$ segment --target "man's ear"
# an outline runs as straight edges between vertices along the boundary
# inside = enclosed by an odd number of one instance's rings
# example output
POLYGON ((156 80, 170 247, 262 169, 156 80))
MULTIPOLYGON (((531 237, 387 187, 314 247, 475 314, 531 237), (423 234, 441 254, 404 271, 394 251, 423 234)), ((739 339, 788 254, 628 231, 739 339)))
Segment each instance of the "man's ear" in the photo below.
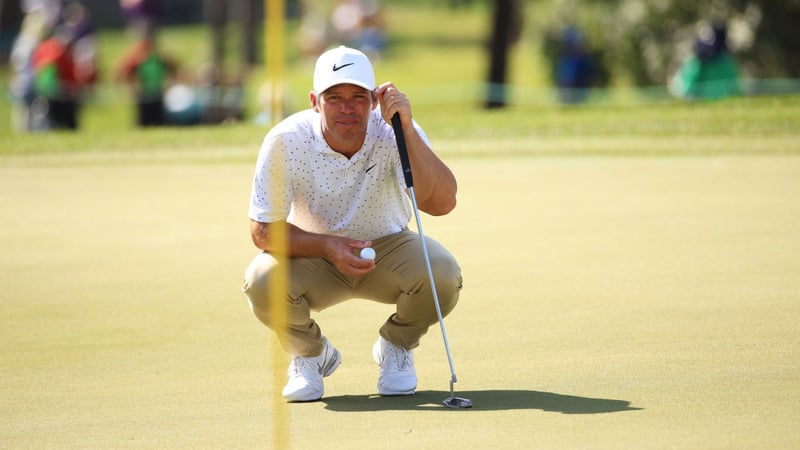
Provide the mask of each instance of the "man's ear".
POLYGON ((309 94, 309 98, 313 111, 318 113, 320 112, 319 107, 319 98, 313 90, 309 94))

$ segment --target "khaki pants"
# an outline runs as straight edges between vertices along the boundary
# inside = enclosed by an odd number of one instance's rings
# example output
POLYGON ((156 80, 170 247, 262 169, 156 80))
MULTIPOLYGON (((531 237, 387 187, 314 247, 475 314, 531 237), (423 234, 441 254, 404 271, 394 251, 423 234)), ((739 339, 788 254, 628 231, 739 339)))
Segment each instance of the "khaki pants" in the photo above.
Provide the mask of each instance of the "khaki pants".
MULTIPOLYGON (((417 347, 420 339, 438 319, 418 233, 405 231, 397 234, 386 236, 373 241, 373 247, 377 254, 375 270, 362 277, 354 278, 343 275, 329 262, 322 258, 290 258, 288 287, 288 331, 286 341, 280 343, 287 352, 304 357, 317 356, 322 350, 322 333, 320 327, 311 317, 311 311, 319 311, 349 299, 358 298, 394 305, 396 309, 379 330, 380 335, 395 345, 410 349, 417 347)), ((442 245, 428 237, 426 241, 442 313, 446 316, 456 305, 462 285, 460 269, 455 259, 442 245)), ((246 271, 243 292, 247 295, 254 315, 269 328, 277 326, 271 322, 268 294, 270 275, 277 262, 270 254, 265 252, 256 256, 246 271)))

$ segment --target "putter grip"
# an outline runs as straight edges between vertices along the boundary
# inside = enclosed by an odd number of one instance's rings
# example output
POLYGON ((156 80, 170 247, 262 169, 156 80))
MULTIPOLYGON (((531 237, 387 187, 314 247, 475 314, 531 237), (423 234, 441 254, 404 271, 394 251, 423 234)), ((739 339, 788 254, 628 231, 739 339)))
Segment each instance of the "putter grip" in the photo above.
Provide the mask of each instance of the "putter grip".
POLYGON ((413 187, 413 180, 407 148, 399 114, 395 113, 391 119, 396 139, 402 168, 407 188, 413 187))

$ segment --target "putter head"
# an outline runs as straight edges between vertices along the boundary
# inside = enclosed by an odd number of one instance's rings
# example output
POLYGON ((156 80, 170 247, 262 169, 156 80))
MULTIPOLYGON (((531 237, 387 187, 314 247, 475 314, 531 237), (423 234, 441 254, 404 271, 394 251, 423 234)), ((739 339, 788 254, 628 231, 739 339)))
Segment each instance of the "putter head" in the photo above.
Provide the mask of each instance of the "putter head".
POLYGON ((454 384, 456 381, 456 377, 454 373, 452 373, 450 384, 450 397, 444 400, 443 404, 449 408, 453 409, 457 409, 472 408, 472 400, 466 398, 458 397, 454 396, 454 384))
POLYGON ((451 396, 443 401, 443 404, 449 408, 454 409, 458 409, 471 408, 473 404, 471 399, 464 398, 460 397, 451 396))

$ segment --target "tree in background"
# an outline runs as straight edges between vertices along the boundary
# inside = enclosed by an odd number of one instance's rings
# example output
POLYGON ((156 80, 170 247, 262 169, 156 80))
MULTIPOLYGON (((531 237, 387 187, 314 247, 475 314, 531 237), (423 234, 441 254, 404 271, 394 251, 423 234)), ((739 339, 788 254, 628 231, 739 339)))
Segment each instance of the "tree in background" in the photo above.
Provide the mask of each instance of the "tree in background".
MULTIPOLYGON (((532 2, 527 15, 528 35, 533 39, 540 40, 542 36, 571 24, 579 26, 596 48, 603 50, 603 61, 613 75, 639 86, 664 84, 681 60, 690 53, 698 24, 708 20, 722 20, 728 27, 728 45, 740 64, 744 75, 755 78, 800 77, 800 0, 711 0, 704 2, 692 0, 537 0, 532 2)), ((547 58, 553 53, 545 47, 544 53, 547 58)), ((548 40, 541 39, 545 46, 548 40)))
POLYGON ((505 106, 505 87, 508 62, 508 53, 512 45, 519 39, 522 22, 521 6, 519 0, 496 0, 493 18, 492 35, 489 46, 489 69, 488 80, 489 90, 486 104, 487 108, 499 108, 505 106))
POLYGON ((800 77, 800 20, 800 1, 761 0, 737 1, 746 5, 739 8, 744 11, 746 16, 753 16, 752 22, 758 23, 753 38, 753 45, 742 52, 742 56, 745 60, 760 77, 800 77))

